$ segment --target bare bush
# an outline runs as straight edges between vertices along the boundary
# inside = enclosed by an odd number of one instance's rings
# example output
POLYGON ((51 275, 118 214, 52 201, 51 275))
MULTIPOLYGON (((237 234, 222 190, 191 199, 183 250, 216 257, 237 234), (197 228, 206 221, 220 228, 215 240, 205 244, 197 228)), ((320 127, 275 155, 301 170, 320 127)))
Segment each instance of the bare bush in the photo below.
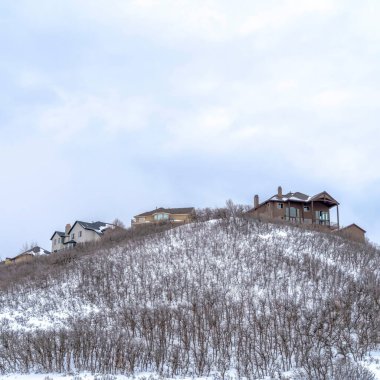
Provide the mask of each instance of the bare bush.
MULTIPOLYGON (((83 245, 74 250, 38 258, 29 263, 0 268, 0 301, 3 309, 40 312, 55 317, 63 299, 70 316, 46 329, 15 329, 4 319, 0 324, 0 369, 2 373, 20 371, 60 372, 85 371, 113 376, 118 373, 133 374, 139 371, 154 371, 167 377, 217 374, 225 379, 229 369, 234 368, 240 377, 251 379, 267 377, 280 378, 281 372, 299 368, 299 378, 318 380, 341 379, 371 380, 371 374, 358 364, 367 352, 379 346, 380 302, 380 256, 377 248, 368 244, 357 244, 339 237, 282 224, 266 223, 246 216, 244 208, 228 202, 226 209, 198 210, 194 223, 175 228, 170 224, 156 225, 144 228, 116 229, 99 243, 83 245)), ((21 327, 28 324, 28 315, 18 316, 21 327)))

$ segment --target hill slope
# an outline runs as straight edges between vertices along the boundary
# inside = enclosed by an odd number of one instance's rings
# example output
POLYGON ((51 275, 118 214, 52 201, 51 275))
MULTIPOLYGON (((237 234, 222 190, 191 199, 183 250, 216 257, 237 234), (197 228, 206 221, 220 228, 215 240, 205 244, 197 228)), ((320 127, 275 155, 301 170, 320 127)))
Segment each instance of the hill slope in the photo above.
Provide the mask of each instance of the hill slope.
POLYGON ((371 379, 370 374, 356 364, 369 351, 379 347, 380 252, 370 245, 358 244, 334 236, 283 225, 268 224, 249 219, 230 218, 184 226, 140 239, 130 239, 115 247, 98 249, 90 255, 70 255, 65 265, 52 266, 49 271, 19 280, 1 292, 0 299, 0 369, 4 372, 40 370, 48 372, 87 371, 106 373, 135 373, 141 371, 154 371, 168 376, 181 375, 206 375, 216 371, 222 376, 232 368, 238 376, 256 379, 265 377, 278 378, 286 371, 292 371, 296 379, 371 379))

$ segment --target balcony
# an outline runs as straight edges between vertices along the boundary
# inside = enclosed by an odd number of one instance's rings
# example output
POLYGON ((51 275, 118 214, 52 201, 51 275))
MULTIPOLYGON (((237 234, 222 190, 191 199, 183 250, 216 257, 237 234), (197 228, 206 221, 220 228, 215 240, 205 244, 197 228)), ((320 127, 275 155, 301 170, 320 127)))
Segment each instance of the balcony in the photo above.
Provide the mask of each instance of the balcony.
POLYGON ((324 227, 328 227, 330 229, 338 229, 339 227, 340 226, 336 223, 329 220, 315 219, 315 220, 307 218, 293 217, 286 216, 282 219, 291 223, 299 224, 316 225, 324 227))
POLYGON ((134 218, 132 219, 131 220, 131 226, 136 225, 142 225, 151 224, 152 222, 147 220, 144 218, 140 218, 138 219, 134 218))

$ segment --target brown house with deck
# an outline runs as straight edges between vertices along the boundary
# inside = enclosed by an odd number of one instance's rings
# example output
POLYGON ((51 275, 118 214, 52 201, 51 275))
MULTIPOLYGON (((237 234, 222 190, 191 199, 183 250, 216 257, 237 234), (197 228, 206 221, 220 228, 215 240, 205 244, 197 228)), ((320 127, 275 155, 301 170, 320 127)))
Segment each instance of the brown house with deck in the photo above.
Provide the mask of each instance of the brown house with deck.
POLYGON ((268 218, 268 219, 283 220, 298 223, 324 226, 333 229, 339 228, 339 203, 330 195, 325 191, 313 196, 310 196, 299 192, 283 194, 281 186, 280 186, 276 195, 259 204, 259 197, 255 194, 254 201, 254 208, 248 212, 254 216, 268 218), (337 223, 331 223, 330 210, 336 207, 337 223))
POLYGON ((254 206, 248 213, 256 217, 275 220, 282 220, 294 223, 316 226, 329 230, 337 232, 344 236, 349 237, 355 240, 365 241, 365 230, 355 224, 353 224, 344 228, 340 228, 339 215, 339 202, 325 191, 312 196, 307 195, 299 192, 291 192, 283 194, 281 186, 279 185, 277 193, 270 198, 261 203, 259 201, 259 196, 255 194, 254 201, 254 206), (336 222, 331 221, 332 212, 336 212, 336 222))

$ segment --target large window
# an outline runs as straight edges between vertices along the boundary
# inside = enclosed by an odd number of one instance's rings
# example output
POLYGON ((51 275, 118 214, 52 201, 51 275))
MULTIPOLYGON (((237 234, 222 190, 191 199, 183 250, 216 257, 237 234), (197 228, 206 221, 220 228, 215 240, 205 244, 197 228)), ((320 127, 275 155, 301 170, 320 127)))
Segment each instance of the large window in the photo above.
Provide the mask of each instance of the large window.
POLYGON ((169 220, 169 214, 165 213, 158 213, 154 215, 154 220, 157 221, 165 221, 169 220))
POLYGON ((327 211, 315 211, 315 216, 317 223, 327 225, 329 224, 329 212, 327 211))
POLYGON ((292 207, 287 207, 286 210, 286 220, 298 221, 300 217, 300 211, 298 208, 292 207))

